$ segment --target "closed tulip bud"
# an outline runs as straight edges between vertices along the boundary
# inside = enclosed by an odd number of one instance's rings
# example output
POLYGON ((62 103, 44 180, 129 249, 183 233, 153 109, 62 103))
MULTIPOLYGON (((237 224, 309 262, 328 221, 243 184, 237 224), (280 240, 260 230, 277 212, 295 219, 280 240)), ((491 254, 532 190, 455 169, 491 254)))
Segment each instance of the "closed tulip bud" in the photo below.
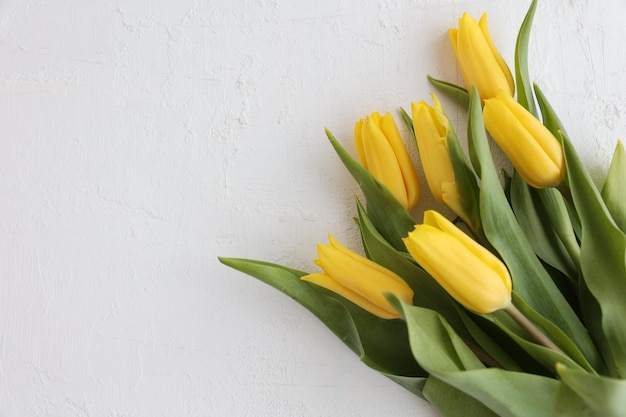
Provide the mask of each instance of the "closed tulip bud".
POLYGON ((413 292, 406 282, 396 274, 372 261, 349 250, 336 240, 333 236, 329 235, 329 245, 318 244, 318 259, 314 262, 323 269, 323 273, 316 273, 303 276, 301 279, 325 288, 340 295, 374 315, 384 319, 392 319, 399 318, 400 314, 391 306, 384 296, 384 292, 392 293, 405 303, 412 304, 413 292))
POLYGON ((468 92, 470 91, 472 84, 476 85, 482 100, 495 96, 500 89, 513 96, 515 89, 512 73, 495 47, 489 33, 486 13, 482 16, 478 24, 469 14, 465 13, 459 21, 459 27, 450 30, 449 34, 455 54, 463 75, 468 92))
POLYGON ((385 185, 396 198, 407 210, 411 210, 417 203, 419 196, 419 181, 413 164, 403 143, 396 124, 392 116, 388 113, 381 117, 379 113, 374 113, 367 118, 359 120, 355 126, 355 144, 361 164, 380 182, 385 185))
POLYGON ((560 143, 542 123, 511 97, 501 91, 495 98, 486 101, 483 112, 485 127, 527 183, 536 188, 544 188, 560 185, 565 169, 565 162, 562 148, 560 143))
POLYGON ((459 192, 457 188, 453 166, 448 153, 448 134, 452 132, 452 128, 448 119, 444 112, 440 102, 436 96, 432 94, 434 108, 430 106, 425 102, 412 103, 412 116, 415 135, 422 165, 426 179, 432 194, 440 203, 448 205, 457 214, 464 218, 464 210, 461 204, 459 192))
POLYGON ((427 211, 424 215, 424 224, 416 225, 414 230, 404 239, 405 246, 411 255, 423 269, 427 271, 454 299, 471 311, 484 314, 508 307, 511 302, 512 283, 508 270, 500 260, 486 249, 478 244, 453 224, 438 213, 433 211, 427 211))

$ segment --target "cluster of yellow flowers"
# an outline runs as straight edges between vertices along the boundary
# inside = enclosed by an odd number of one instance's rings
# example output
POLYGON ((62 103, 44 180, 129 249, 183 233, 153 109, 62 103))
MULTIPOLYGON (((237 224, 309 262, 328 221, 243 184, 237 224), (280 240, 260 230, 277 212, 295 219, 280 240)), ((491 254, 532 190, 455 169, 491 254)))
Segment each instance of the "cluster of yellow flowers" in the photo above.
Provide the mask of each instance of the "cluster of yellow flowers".
POLYGON ((368 365, 431 403, 445 415, 529 417, 623 416, 626 396, 626 302, 626 152, 619 141, 602 189, 598 188, 580 160, 561 123, 538 85, 531 86, 527 66, 528 40, 537 0, 533 0, 519 30, 515 50, 515 81, 489 35, 486 15, 478 22, 466 13, 448 33, 465 82, 464 88, 430 77, 432 85, 468 108, 468 159, 438 97, 432 94, 432 105, 422 101, 412 103, 410 115, 401 108, 402 117, 415 140, 428 188, 437 201, 456 214, 454 223, 432 209, 425 211, 421 225, 409 214, 420 198, 419 178, 392 114, 373 113, 356 123, 354 137, 358 160, 350 155, 327 129, 330 144, 361 189, 367 207, 357 198, 357 221, 366 257, 355 253, 329 235, 330 244, 319 244, 317 264, 323 271, 313 274, 261 261, 220 257, 223 263, 255 277, 290 296, 312 312, 368 365), (488 132, 515 168, 511 175, 501 175, 494 163, 487 136, 488 132))
MULTIPOLYGON (((513 98, 515 87, 511 72, 489 36, 486 14, 478 22, 466 13, 459 20, 459 26, 450 30, 450 39, 468 91, 475 85, 484 104, 483 115, 486 129, 527 183, 536 188, 554 187, 561 183, 565 169, 563 151, 560 143, 540 121, 513 98)), ((498 258, 437 212, 426 211, 423 224, 416 225, 403 241, 410 255, 425 270, 460 304, 475 313, 489 313, 508 307, 511 301, 512 284, 507 268, 498 258)), ((330 245, 318 245, 319 260, 315 262, 324 272, 307 275, 301 278, 333 291, 379 317, 389 319, 401 317, 382 294, 389 291, 406 303, 411 303, 414 291, 395 273, 346 248, 330 235, 330 245)), ((418 202, 420 191, 416 170, 402 141, 399 130, 391 114, 374 113, 357 122, 355 128, 355 144, 361 164, 381 183, 385 185, 406 210, 411 210, 418 202)), ((437 96, 432 93, 433 107, 423 101, 411 103, 412 120, 422 167, 430 190, 436 200, 445 205, 467 223, 468 215, 462 205, 453 167, 449 154, 447 137, 452 127, 437 96)))

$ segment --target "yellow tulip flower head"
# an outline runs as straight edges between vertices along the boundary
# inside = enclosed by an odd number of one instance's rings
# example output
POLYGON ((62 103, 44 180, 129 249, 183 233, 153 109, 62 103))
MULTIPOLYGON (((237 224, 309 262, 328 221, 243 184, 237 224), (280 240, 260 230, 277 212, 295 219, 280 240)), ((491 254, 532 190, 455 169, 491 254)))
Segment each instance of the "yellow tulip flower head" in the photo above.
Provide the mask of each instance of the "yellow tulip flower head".
POLYGON ((458 302, 471 311, 483 314, 490 313, 508 306, 511 301, 512 282, 508 271, 504 264, 493 254, 473 240, 440 214, 434 211, 426 211, 424 215, 424 224, 416 225, 414 229, 404 240, 405 246, 411 255, 423 269, 427 272, 458 302))
POLYGON ((323 269, 323 273, 316 273, 303 276, 302 280, 313 283, 338 294, 371 313, 383 319, 392 319, 399 318, 400 314, 391 306, 384 296, 384 292, 391 292, 406 304, 412 304, 414 292, 403 279, 393 272, 358 254, 349 250, 336 240, 333 236, 329 235, 329 245, 318 244, 318 259, 314 262, 323 269))
POLYGON ((485 101, 483 115, 486 128, 496 142, 511 161, 513 165, 528 184, 536 188, 544 188, 560 185, 565 169, 565 162, 561 144, 541 122, 510 96, 503 92, 499 92, 496 97, 485 101))
POLYGON ((411 210, 417 203, 419 196, 419 183, 415 168, 403 143, 397 126, 392 116, 388 113, 383 116, 376 112, 364 119, 359 120, 355 126, 355 144, 361 164, 380 182, 385 185, 396 198, 407 210, 411 210))
POLYGON ((494 45, 489 33, 486 14, 482 15, 479 23, 465 12, 459 22, 459 27, 450 29, 449 34, 454 51, 465 81, 466 87, 469 93, 472 84, 476 85, 482 100, 495 96, 500 89, 512 96, 515 90, 513 77, 510 70, 494 45))
POLYGON ((433 100, 433 107, 422 101, 418 103, 412 103, 412 116, 415 135, 422 165, 426 179, 432 194, 440 203, 448 205, 457 214, 463 217, 465 211, 462 206, 455 178, 453 166, 448 153, 448 133, 452 128, 439 100, 435 95, 431 93, 433 100))

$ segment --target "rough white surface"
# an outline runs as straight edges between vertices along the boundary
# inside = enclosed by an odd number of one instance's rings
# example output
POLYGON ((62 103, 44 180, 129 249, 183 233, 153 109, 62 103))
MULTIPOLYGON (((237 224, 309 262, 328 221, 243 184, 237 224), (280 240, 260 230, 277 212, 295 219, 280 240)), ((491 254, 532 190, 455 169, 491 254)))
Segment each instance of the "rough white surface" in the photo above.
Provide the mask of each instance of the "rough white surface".
MULTIPOLYGON (((356 249, 353 195, 359 191, 327 143, 322 128, 328 126, 351 152, 354 121, 374 111, 394 111, 428 95, 427 74, 461 82, 446 33, 465 9, 475 16, 489 11, 492 36, 511 64, 516 33, 528 2, 491 0, 379 0, 375 1, 183 0, 5 0, 0 3, 0 350, 0 417, 243 416, 436 416, 430 406, 366 367, 305 310, 277 291, 217 263, 217 255, 258 258, 312 271, 316 242, 324 242, 328 231, 356 249)), ((621 0, 598 1, 541 1, 531 39, 531 75, 546 91, 595 177, 601 182, 616 140, 626 132, 626 24, 621 0)), ((416 211, 436 205, 426 196, 416 211)), ((463 117, 450 106, 450 117, 462 123, 463 117)))

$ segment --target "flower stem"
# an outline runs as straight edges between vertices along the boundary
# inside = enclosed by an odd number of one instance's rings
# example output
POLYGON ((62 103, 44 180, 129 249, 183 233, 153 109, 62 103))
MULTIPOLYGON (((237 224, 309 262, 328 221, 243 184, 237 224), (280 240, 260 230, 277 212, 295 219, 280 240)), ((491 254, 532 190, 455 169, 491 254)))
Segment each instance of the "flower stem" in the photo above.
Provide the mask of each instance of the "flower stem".
POLYGON ((564 181, 555 188, 559 191, 571 208, 575 210, 575 206, 571 192, 571 191, 567 184, 564 181))
POLYGON ((539 344, 565 356, 567 356, 561 349, 527 318, 511 303, 504 310, 539 344))

